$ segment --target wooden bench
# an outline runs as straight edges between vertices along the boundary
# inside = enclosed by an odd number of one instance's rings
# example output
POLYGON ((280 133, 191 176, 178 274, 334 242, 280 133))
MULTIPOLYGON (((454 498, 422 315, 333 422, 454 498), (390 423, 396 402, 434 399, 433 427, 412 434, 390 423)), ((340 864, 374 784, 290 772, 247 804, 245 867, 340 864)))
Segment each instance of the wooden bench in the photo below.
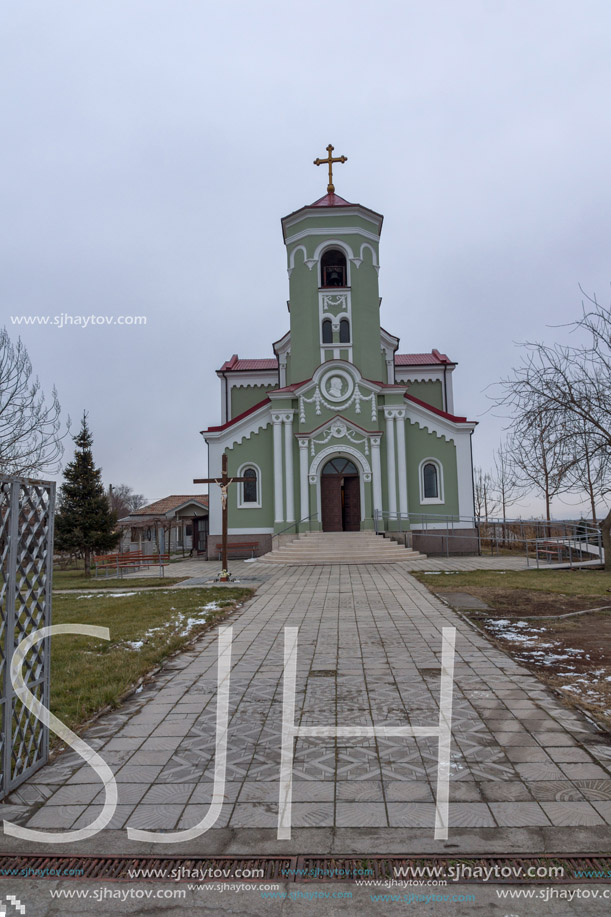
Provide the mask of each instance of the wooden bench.
POLYGON ((103 555, 94 555, 94 559, 96 574, 96 578, 98 575, 98 571, 104 572, 107 577, 111 572, 116 572, 118 576, 122 576, 125 570, 134 570, 150 566, 158 566, 160 570, 160 576, 164 576, 164 568, 169 562, 169 554, 146 554, 142 552, 127 552, 125 553, 119 553, 103 555))
POLYGON ((552 562, 561 563, 563 556, 563 546, 561 543, 550 541, 552 542, 540 542, 537 549, 546 561, 552 563, 552 562))
MULTIPOLYGON (((235 552, 243 553, 245 551, 250 553, 250 557, 255 557, 254 552, 259 546, 258 542, 236 542, 227 544, 227 551, 228 555, 236 556, 235 552)), ((218 559, 222 560, 222 543, 216 543, 216 549, 218 553, 218 559)))

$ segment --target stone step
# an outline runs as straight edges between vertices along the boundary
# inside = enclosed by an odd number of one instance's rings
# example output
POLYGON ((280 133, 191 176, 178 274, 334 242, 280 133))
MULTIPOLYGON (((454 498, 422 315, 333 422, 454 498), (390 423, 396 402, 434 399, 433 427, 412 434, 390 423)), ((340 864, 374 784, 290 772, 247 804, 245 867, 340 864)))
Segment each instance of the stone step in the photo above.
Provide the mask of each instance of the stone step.
POLYGON ((353 564, 394 563, 426 557, 413 549, 401 547, 397 542, 385 539, 372 532, 340 532, 336 533, 308 532, 260 557, 258 562, 274 564, 309 565, 330 564, 353 564))
MULTIPOLYGON (((269 564, 279 564, 300 565, 309 564, 313 566, 322 566, 328 564, 400 564, 415 558, 408 555, 404 557, 397 557, 396 555, 380 557, 372 557, 371 554, 357 555, 350 553, 331 558, 328 554, 315 557, 307 557, 297 556, 282 557, 276 554, 272 556, 271 552, 258 558, 258 563, 269 564)), ((425 555, 420 554, 421 558, 425 555)))

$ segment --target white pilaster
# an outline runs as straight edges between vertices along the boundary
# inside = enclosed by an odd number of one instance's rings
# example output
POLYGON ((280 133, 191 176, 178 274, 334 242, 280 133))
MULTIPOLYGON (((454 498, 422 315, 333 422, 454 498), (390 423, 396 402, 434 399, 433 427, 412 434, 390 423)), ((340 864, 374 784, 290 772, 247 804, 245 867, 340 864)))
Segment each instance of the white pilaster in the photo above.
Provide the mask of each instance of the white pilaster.
POLYGON ((280 523, 284 522, 283 490, 283 468, 282 445, 282 428, 283 414, 272 414, 273 428, 274 475, 274 498, 275 522, 280 523))
POLYGON ((285 387, 287 383, 286 382, 287 358, 287 355, 288 354, 284 353, 279 355, 279 375, 280 387, 285 387))
POLYGON ((308 449, 309 441, 306 439, 299 439, 300 459, 300 519, 302 520, 309 516, 309 495, 308 472, 308 449))
POLYGON ((284 425, 285 465, 286 514, 286 523, 295 522, 294 503, 294 485, 293 462, 293 412, 283 414, 284 425))
POLYGON ((456 457, 458 486, 458 511, 460 516, 473 517, 474 511, 471 442, 470 431, 462 431, 455 436, 456 457))
POLYGON ((373 507, 374 511, 382 512, 382 479, 381 470, 380 447, 380 438, 376 436, 371 438, 370 442, 371 448, 371 453, 373 484, 373 507))
POLYGON ((397 506, 396 483, 395 439, 394 432, 394 411, 385 409, 386 429, 387 475, 388 497, 388 508, 391 519, 396 518, 397 506))
POLYGON ((401 410, 397 410, 395 414, 397 454, 398 460, 398 480, 399 502, 399 512, 402 517, 407 516, 408 510, 407 481, 406 449, 405 436, 405 411, 401 410))

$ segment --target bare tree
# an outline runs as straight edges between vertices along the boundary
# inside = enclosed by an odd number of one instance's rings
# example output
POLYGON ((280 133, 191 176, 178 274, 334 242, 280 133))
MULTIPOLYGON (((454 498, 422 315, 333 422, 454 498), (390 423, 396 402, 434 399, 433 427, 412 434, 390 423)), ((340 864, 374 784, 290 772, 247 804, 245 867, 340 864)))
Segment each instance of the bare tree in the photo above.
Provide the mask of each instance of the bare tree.
POLYGON ((568 444, 565 438, 557 436, 553 421, 541 410, 529 411, 527 423, 524 417, 516 422, 513 435, 508 442, 508 455, 519 482, 538 493, 545 499, 545 517, 548 523, 551 521, 551 503, 554 497, 570 488, 570 482, 567 475, 574 459, 567 449, 568 444))
POLYGON ((516 503, 523 490, 519 480, 513 463, 511 459, 511 451, 506 443, 502 442, 493 454, 494 470, 492 477, 492 490, 500 508, 504 526, 506 525, 508 507, 516 503))
POLYGON ((118 519, 123 518, 146 504, 146 498, 141 494, 136 494, 131 486, 124 484, 117 485, 109 485, 108 490, 108 498, 111 510, 115 513, 118 519))
POLYGON ((14 345, 3 328, 0 332, 0 471, 6 474, 25 475, 58 470, 64 449, 62 441, 67 431, 60 433, 61 423, 60 418, 61 408, 56 391, 53 387, 50 403, 46 402, 37 377, 32 379, 32 366, 26 350, 20 339, 14 345))
MULTIPOLYGON (((532 431, 539 428, 545 441, 556 450, 562 450, 565 475, 579 463, 583 463, 586 443, 590 459, 599 456, 605 466, 611 449, 611 311, 599 304, 595 297, 585 295, 581 317, 570 326, 577 342, 571 345, 526 343, 522 364, 501 384, 503 393, 496 402, 509 409, 516 428, 517 452, 525 455, 533 443, 532 431), (523 439, 530 429, 531 437, 523 439)), ((611 570, 611 509, 601 522, 606 570, 611 570)), ((555 480, 553 472, 549 480, 555 480)))
POLYGON ((578 453, 576 461, 569 471, 569 478, 571 482, 571 490, 581 495, 585 493, 590 504, 593 524, 597 524, 597 503, 603 501, 611 491, 611 449, 599 448, 593 448, 592 443, 593 439, 587 426, 583 423, 580 434, 575 430, 575 438, 581 437, 581 442, 578 447, 578 453))
POLYGON ((481 467, 476 466, 474 469, 474 499, 476 515, 479 520, 483 519, 487 524, 490 517, 494 515, 498 510, 498 505, 495 498, 493 490, 493 480, 491 474, 483 471, 481 467))

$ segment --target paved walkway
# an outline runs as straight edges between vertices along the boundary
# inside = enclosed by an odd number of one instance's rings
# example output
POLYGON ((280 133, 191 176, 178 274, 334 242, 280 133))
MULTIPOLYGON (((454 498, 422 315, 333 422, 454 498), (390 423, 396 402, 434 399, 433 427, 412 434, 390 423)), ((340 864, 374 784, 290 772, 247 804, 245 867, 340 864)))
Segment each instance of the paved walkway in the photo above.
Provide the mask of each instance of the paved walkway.
MULTIPOLYGON (((463 557, 425 557, 412 559, 400 565, 402 571, 430 571, 434 572, 484 570, 522 570, 529 569, 526 557, 520 556, 487 555, 483 556, 472 555, 463 557)), ((194 578, 192 584, 199 584, 210 581, 217 575, 221 568, 220 562, 200 559, 188 558, 166 566, 166 577, 171 578, 186 576, 194 578)), ((230 560, 230 569, 233 576, 245 583, 250 580, 258 582, 268 579, 277 573, 272 567, 254 560, 230 560)), ((148 578, 152 575, 150 570, 144 569, 135 573, 125 575, 119 582, 125 582, 139 578, 148 578)), ((92 589, 95 585, 95 578, 92 582, 92 589)))
MULTIPOLYGON (((520 852, 605 850, 611 818, 611 750, 586 719, 569 710, 530 674, 494 647, 397 564, 389 565, 282 568, 269 571, 254 598, 230 620, 234 628, 226 798, 218 823, 206 834, 174 849, 178 852, 254 853, 331 851, 371 853, 442 851, 520 852), (450 819, 449 842, 433 841, 437 739, 297 739, 294 771, 293 840, 276 841, 282 705, 283 627, 299 627, 297 718, 306 725, 392 724, 437 725, 442 625, 457 627, 450 819)), ((163 850, 159 847, 128 840, 124 826, 162 830, 189 827, 200 821, 210 802, 214 769, 217 661, 217 632, 204 636, 192 649, 173 659, 154 683, 88 730, 85 737, 114 769, 119 786, 119 805, 110 827, 73 849, 95 852, 163 850)), ((88 825, 100 812, 101 788, 95 772, 70 751, 40 771, 0 806, 0 816, 39 829, 69 829, 88 825)), ((27 850, 25 842, 3 837, 3 850, 27 850)))

